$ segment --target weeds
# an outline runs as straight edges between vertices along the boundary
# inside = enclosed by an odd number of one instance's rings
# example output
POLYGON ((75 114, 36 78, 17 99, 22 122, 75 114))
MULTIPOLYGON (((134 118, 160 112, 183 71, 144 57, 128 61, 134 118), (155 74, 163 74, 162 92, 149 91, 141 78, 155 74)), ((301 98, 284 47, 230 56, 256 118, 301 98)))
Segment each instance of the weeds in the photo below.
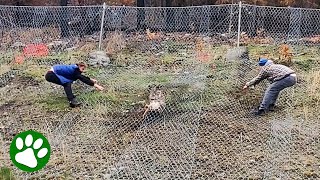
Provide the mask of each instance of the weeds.
MULTIPOLYGON (((58 97, 50 95, 43 97, 40 99, 35 100, 35 103, 41 107, 42 107, 46 110, 52 112, 62 112, 67 110, 69 106, 68 102, 66 97, 58 96, 58 97)), ((62 88, 61 91, 63 91, 62 88)))
POLYGON ((0 170, 0 179, 3 180, 15 180, 15 178, 11 169, 7 167, 1 167, 0 170))
POLYGON ((293 56, 290 48, 289 45, 285 44, 281 45, 280 44, 279 51, 279 62, 277 63, 283 64, 288 66, 292 64, 292 58, 293 56))
POLYGON ((110 38, 107 40, 106 45, 106 50, 107 54, 114 54, 118 52, 122 49, 125 48, 126 44, 125 39, 124 39, 122 34, 120 34, 122 33, 117 31, 115 32, 111 34, 110 33, 110 38))
POLYGON ((317 60, 311 59, 307 59, 305 60, 301 60, 295 61, 295 65, 296 65, 298 69, 308 72, 314 68, 315 62, 317 60))

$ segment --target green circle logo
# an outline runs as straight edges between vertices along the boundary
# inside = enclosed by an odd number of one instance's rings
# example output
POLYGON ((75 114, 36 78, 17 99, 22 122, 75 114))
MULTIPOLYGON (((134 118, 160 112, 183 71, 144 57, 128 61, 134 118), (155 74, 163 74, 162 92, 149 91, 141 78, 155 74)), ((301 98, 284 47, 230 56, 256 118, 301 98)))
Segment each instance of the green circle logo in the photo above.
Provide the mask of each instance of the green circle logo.
POLYGON ((48 162, 50 158, 50 154, 51 150, 50 145, 47 139, 40 133, 35 131, 29 130, 30 131, 26 131, 22 132, 15 136, 10 146, 10 156, 13 163, 16 166, 23 171, 32 172, 42 169, 48 162))

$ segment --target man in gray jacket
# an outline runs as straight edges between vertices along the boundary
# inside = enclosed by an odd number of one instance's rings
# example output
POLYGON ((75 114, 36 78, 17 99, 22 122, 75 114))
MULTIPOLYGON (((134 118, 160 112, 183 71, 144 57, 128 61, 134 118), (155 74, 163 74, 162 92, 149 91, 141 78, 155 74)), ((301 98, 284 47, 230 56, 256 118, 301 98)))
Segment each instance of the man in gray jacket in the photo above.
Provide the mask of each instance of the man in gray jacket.
POLYGON ((281 91, 286 88, 293 86, 297 81, 296 75, 294 71, 288 67, 280 64, 274 64, 273 61, 266 59, 263 58, 259 60, 259 66, 261 66, 261 69, 257 77, 253 78, 251 81, 247 82, 243 88, 243 89, 247 89, 248 87, 253 86, 261 82, 262 80, 267 79, 271 82, 271 84, 267 89, 265 92, 262 102, 259 107, 254 113, 256 114, 254 115, 262 115, 266 113, 268 111, 273 111, 276 101, 280 92, 281 91))

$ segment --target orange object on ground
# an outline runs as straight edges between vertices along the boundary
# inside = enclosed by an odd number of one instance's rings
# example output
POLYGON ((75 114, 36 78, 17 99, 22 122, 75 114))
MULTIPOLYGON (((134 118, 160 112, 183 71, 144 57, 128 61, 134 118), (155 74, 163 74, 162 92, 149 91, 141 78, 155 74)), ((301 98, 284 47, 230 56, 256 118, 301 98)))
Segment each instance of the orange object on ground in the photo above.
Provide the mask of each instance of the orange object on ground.
POLYGON ((206 52, 197 52, 196 56, 199 61, 204 62, 208 62, 210 59, 210 54, 206 52))
POLYGON ((48 48, 45 44, 41 43, 42 44, 31 44, 25 45, 27 46, 23 49, 23 53, 25 57, 40 57, 47 56, 49 51, 48 52, 48 48))
POLYGON ((14 62, 18 64, 22 64, 24 62, 25 58, 23 55, 19 55, 15 56, 14 62))

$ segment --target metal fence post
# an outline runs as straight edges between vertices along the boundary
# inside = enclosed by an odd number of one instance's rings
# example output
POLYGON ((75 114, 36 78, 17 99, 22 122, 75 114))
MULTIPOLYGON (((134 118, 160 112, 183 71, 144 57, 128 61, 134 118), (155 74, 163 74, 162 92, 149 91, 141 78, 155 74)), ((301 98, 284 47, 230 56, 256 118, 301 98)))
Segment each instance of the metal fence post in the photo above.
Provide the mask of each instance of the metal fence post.
POLYGON ((106 8, 106 3, 104 3, 103 6, 103 11, 101 21, 100 38, 99 36, 99 48, 98 46, 99 52, 101 50, 101 46, 103 33, 104 27, 103 29, 104 25, 105 12, 106 8))
POLYGON ((242 3, 243 2, 239 1, 239 8, 238 23, 238 32, 237 47, 241 46, 240 45, 240 41, 241 29, 241 15, 242 7, 242 3))

